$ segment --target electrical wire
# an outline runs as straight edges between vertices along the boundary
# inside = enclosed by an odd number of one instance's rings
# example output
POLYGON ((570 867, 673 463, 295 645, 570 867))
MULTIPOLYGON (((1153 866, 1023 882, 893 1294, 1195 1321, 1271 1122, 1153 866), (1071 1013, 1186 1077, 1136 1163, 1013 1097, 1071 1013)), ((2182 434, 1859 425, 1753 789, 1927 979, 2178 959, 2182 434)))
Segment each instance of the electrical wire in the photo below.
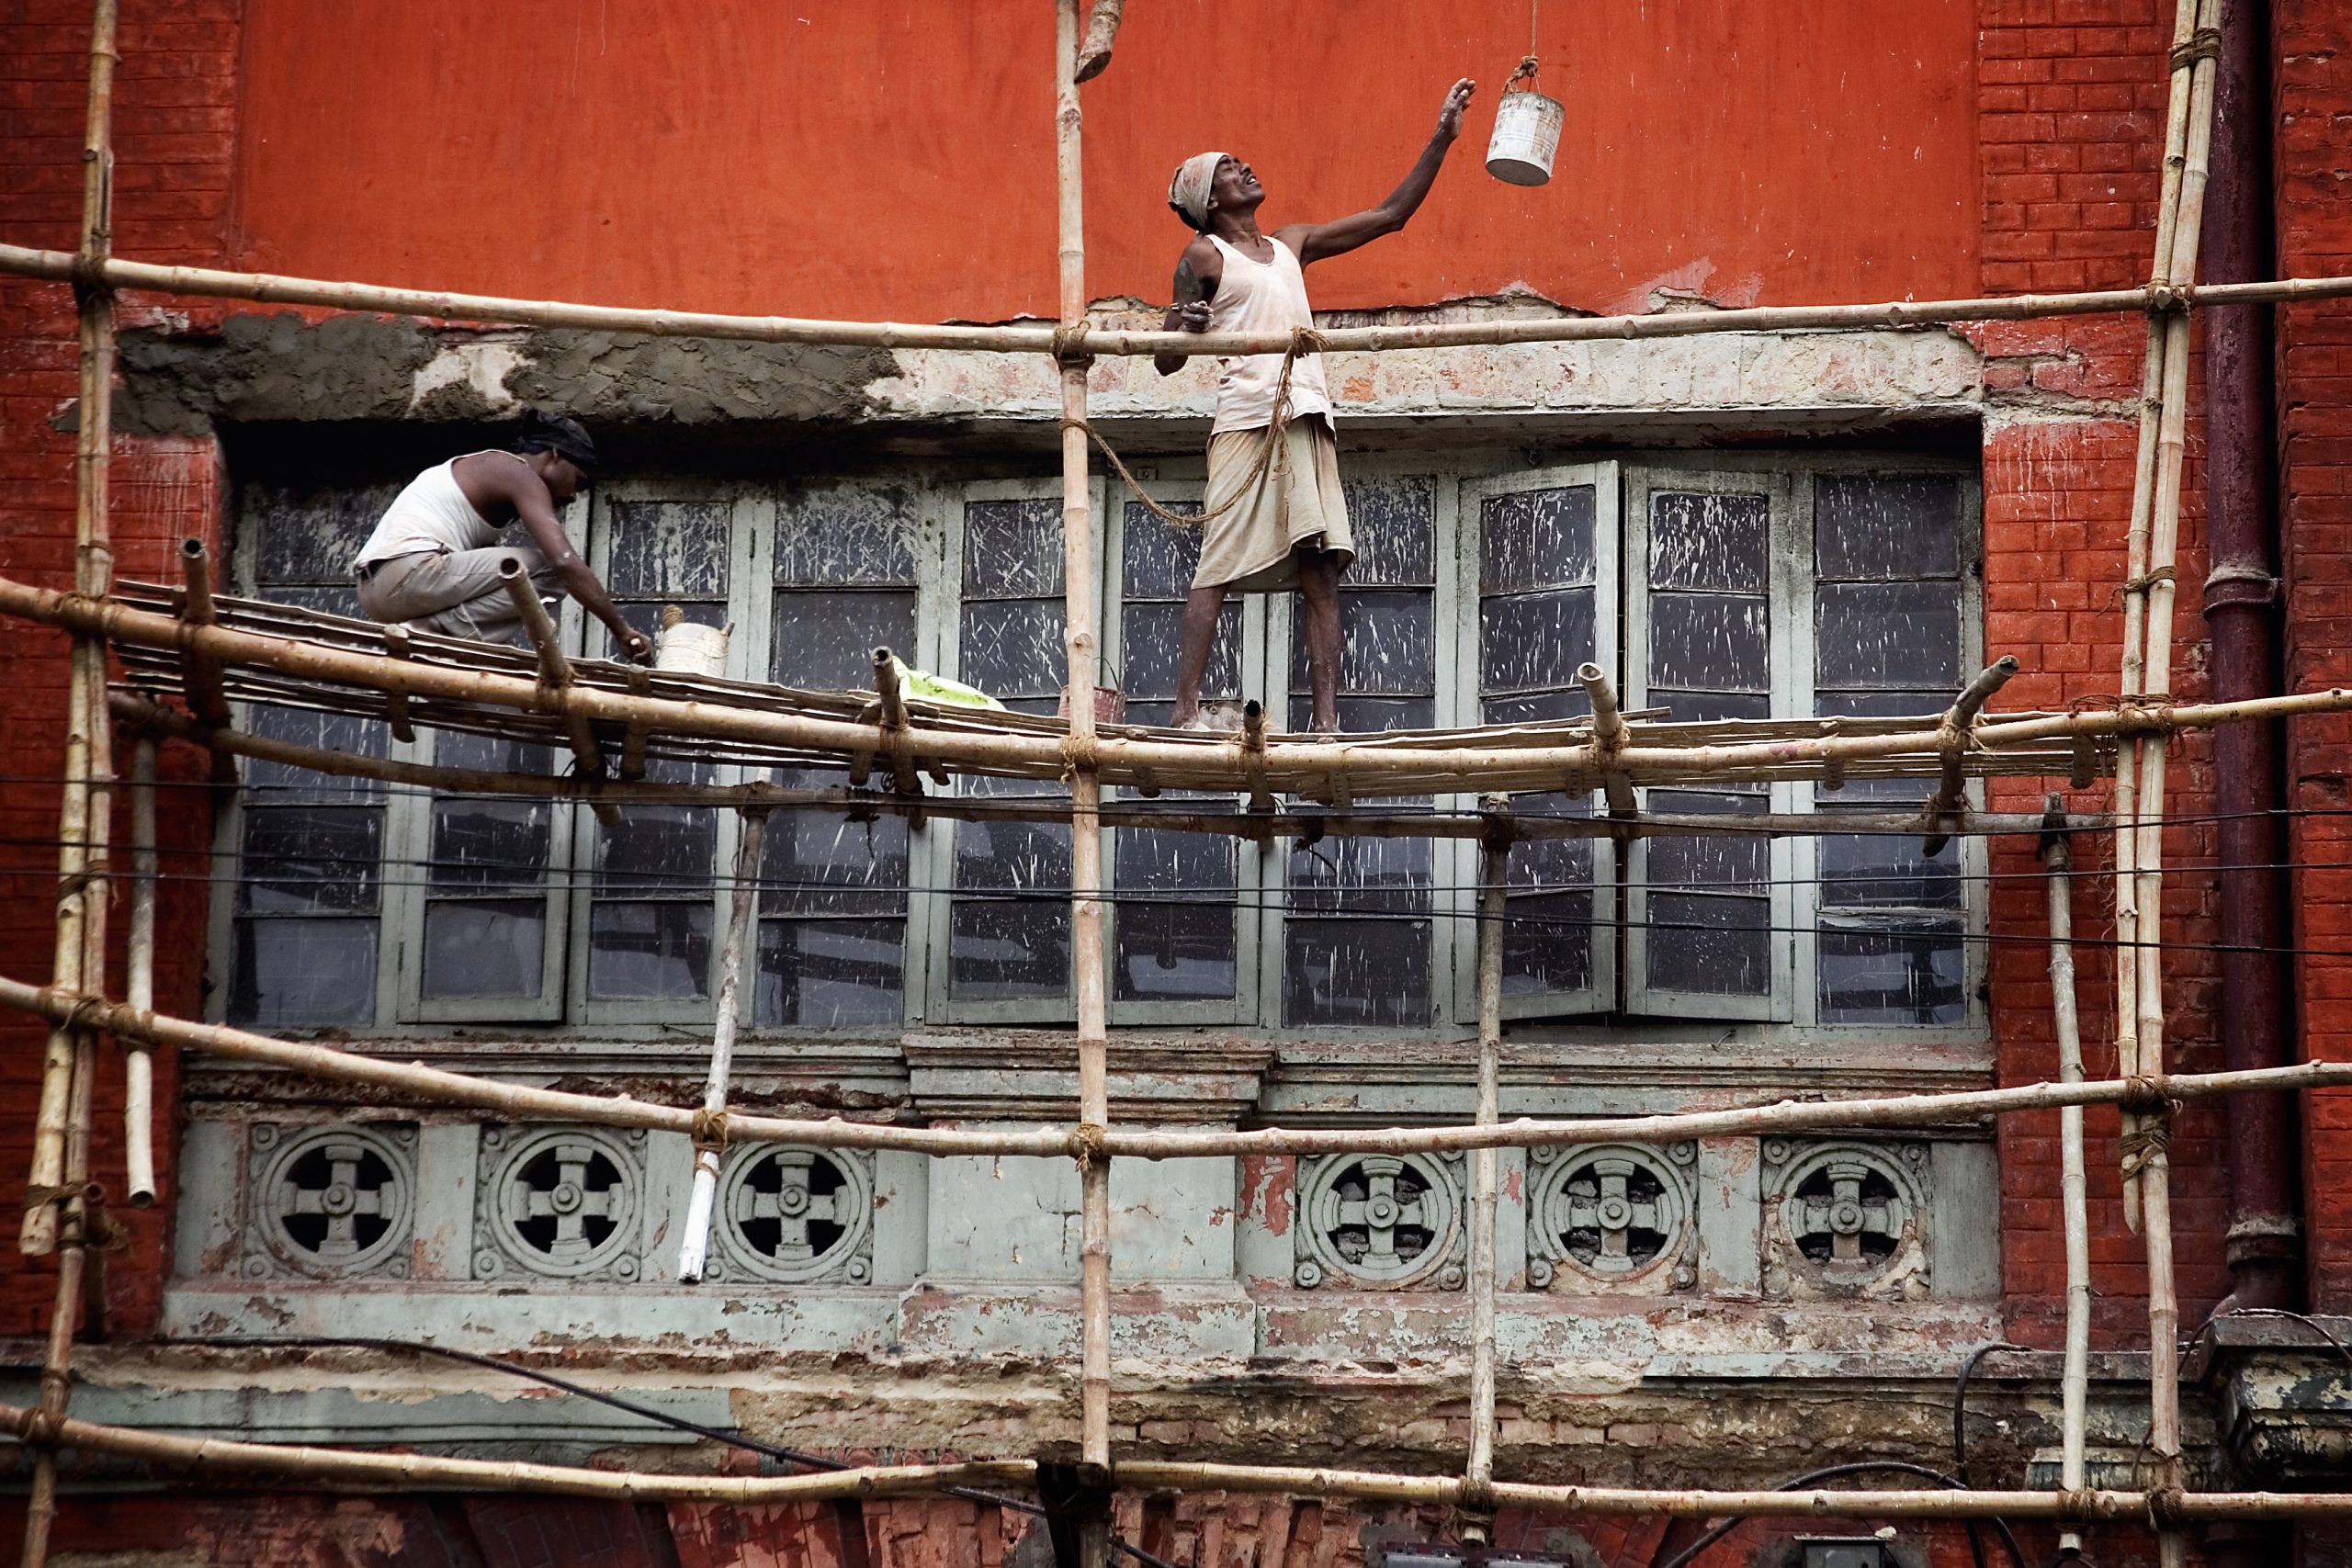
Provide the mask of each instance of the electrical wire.
MULTIPOLYGON (((1954 1475, 1963 1488, 1971 1484, 1966 1433, 1966 1402, 1968 1384, 1984 1356, 1998 1350, 2020 1350, 2026 1348, 2005 1341, 1992 1341, 1977 1347, 1962 1360, 1956 1378, 1953 1405, 1953 1427, 1954 1475)), ((1966 1532, 1974 1568, 1987 1568, 1978 1520, 1972 1518, 1966 1521, 1966 1532)))
MULTIPOLYGON (((657 1424, 784 1462, 822 1472, 839 1472, 854 1468, 846 1462, 818 1452, 770 1443, 737 1431, 713 1427, 590 1386, 544 1370, 476 1352, 419 1341, 370 1337, 295 1336, 254 1337, 198 1337, 173 1339, 172 1344, 214 1348, 352 1348, 433 1357, 526 1379, 657 1424)), ((943 1495, 1035 1517, 1045 1517, 1049 1511, 1041 1505, 1003 1494, 958 1485, 941 1488, 943 1495)), ((1174 1567, 1114 1535, 1111 1546, 1148 1568, 1174 1567)))
MULTIPOLYGON (((1923 1465, 1899 1461, 1871 1461, 1835 1465, 1806 1472, 1773 1488, 1783 1492, 1798 1490, 1828 1480, 1866 1473, 1898 1473, 1933 1481, 1954 1490, 1969 1490, 1957 1478, 1923 1465)), ((1735 1516, 1725 1518, 1657 1568, 1686 1568, 1706 1551, 1745 1522, 1745 1516, 1735 1516)), ((2006 1521, 1996 1517, 1993 1521, 2015 1568, 2026 1568, 2023 1552, 2012 1530, 2006 1521)))

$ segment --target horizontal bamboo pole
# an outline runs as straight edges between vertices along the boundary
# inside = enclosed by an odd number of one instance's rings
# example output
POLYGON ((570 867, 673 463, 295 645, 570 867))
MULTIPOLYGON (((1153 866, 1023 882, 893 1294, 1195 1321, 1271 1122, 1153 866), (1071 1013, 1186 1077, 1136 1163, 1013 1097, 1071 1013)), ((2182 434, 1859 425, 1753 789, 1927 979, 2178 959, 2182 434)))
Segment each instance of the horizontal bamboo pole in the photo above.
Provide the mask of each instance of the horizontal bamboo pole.
MULTIPOLYGON (((500 1461, 187 1437, 66 1418, 56 1424, 54 1446, 148 1461, 162 1465, 379 1487, 514 1492, 649 1501, 668 1500, 749 1504, 923 1495, 959 1485, 1020 1485, 1033 1482, 1036 1468, 1030 1461, 983 1461, 935 1465, 874 1466, 786 1476, 725 1476, 602 1470, 525 1461, 500 1461)), ((18 1428, 28 1411, 0 1403, 0 1422, 18 1428)))
MULTIPOLYGON (((901 798, 853 789, 789 790, 761 781, 729 785, 602 781, 418 763, 315 747, 205 724, 134 693, 116 691, 108 698, 113 716, 134 729, 180 739, 223 752, 340 776, 367 778, 447 792, 629 803, 829 810, 857 814, 1058 824, 1069 820, 1069 805, 1016 796, 901 798)), ((1916 812, 1760 814, 1648 813, 1620 819, 1521 816, 1498 823, 1486 814, 1378 813, 1302 810, 1259 813, 1187 811, 1112 803, 1100 807, 1104 825, 1254 837, 1348 836, 1481 840, 1500 831, 1514 842, 1589 838, 1811 836, 1821 833, 1912 836, 1919 829, 1916 812)), ((2040 834, 2043 818, 2034 814, 1964 812, 1953 819, 1953 830, 1966 834, 2040 834)), ((2108 826, 2105 816, 2081 813, 2074 820, 2086 829, 2108 826)))
MULTIPOLYGON (((1867 1517, 2148 1520, 2154 1506, 2184 1520, 2261 1518, 2352 1518, 2352 1494, 2179 1493, 2159 1499, 2145 1492, 2097 1491, 1860 1490, 1735 1491, 1609 1488, 1491 1483, 1494 1506, 1533 1512, 1719 1517, 1724 1516, 1849 1518, 1867 1517)), ((1462 1480, 1306 1467, 1131 1461, 1120 1463, 1115 1476, 1122 1486, 1137 1490, 1210 1490, 1356 1497, 1369 1500, 1451 1505, 1462 1501, 1462 1480)))
MULTIPOLYGON (((111 288, 474 322, 584 329, 650 335, 870 347, 1056 354, 1057 330, 1049 325, 956 326, 748 315, 596 306, 107 259, 100 272, 111 288)), ((1678 337, 1714 333, 1903 327, 2142 311, 2153 309, 2320 299, 2352 296, 2352 276, 2324 276, 2178 288, 2160 284, 2118 289, 1920 301, 1764 307, 1659 314, 1509 320, 1329 329, 1317 334, 1317 345, 1329 352, 1383 352, 1407 349, 1678 337)), ((1083 353, 1121 356, 1282 354, 1292 345, 1289 334, 1088 329, 1082 336, 1083 353)), ((0 244, 0 274, 67 282, 75 265, 74 253, 0 244)))
MULTIPOLYGON (((232 663, 387 691, 619 724, 638 719, 680 734, 855 756, 882 749, 878 727, 842 719, 639 696, 582 685, 554 687, 519 677, 386 659, 299 639, 205 626, 0 578, 0 611, 133 645, 198 651, 232 663)), ((1308 791, 1337 775, 1384 782, 1420 775, 1458 790, 1464 779, 1482 775, 1560 778, 1594 768, 1600 756, 1591 742, 1521 748, 1427 747, 1269 741, 1261 756, 1244 745, 1216 748, 1120 736, 1078 737, 944 728, 920 733, 924 756, 975 771, 1056 776, 1086 755, 1112 783, 1130 783, 1139 775, 1192 780, 1214 777, 1237 788, 1308 791)), ((1939 749, 1941 730, 1925 728, 1885 735, 1838 735, 1679 747, 1624 747, 1612 759, 1631 777, 1665 773, 1678 779, 1733 774, 1742 769, 1804 769, 1939 749)), ((1976 750, 1988 751, 2064 737, 2118 735, 2352 709, 2352 690, 2333 690, 2234 703, 2092 711, 1978 724, 1976 750)))
MULTIPOLYGON (((750 1115, 729 1116, 729 1142, 899 1150, 942 1156, 1172 1158, 1349 1153, 1423 1153, 1620 1142, 1663 1144, 1704 1137, 1951 1123, 2018 1111, 2130 1100, 2148 1092, 2184 1101, 2241 1092, 2273 1092, 2352 1083, 2352 1062, 2321 1062, 2245 1070, 1813 1101, 1792 1101, 1641 1116, 1379 1128, 1272 1128, 1211 1132, 1155 1131, 1116 1125, 1094 1140, 1071 1124, 1006 1133, 750 1115)), ((515 1120, 571 1121, 694 1135, 696 1111, 686 1107, 534 1088, 179 1019, 0 977, 0 1005, 107 1032, 121 1041, 140 1041, 273 1066, 331 1081, 372 1086, 417 1100, 494 1111, 515 1120)))

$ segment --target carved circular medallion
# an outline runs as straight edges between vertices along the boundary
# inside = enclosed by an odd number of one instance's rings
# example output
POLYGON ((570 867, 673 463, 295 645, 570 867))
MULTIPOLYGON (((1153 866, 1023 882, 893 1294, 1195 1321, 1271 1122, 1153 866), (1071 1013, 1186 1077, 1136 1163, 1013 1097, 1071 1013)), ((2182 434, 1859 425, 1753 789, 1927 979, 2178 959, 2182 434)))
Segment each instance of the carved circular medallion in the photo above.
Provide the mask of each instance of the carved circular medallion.
POLYGON ((739 1152, 722 1179, 718 1209, 720 1249, 727 1269, 776 1281, 801 1281, 833 1276, 859 1284, 870 1278, 870 1235, 873 1208, 872 1184, 859 1156, 852 1152, 760 1145, 739 1152))
POLYGON ((339 1278, 379 1270, 404 1276, 412 1228, 414 1179, 412 1155, 400 1137, 356 1127, 340 1126, 303 1130, 255 1129, 256 1156, 266 1161, 254 1184, 259 1231, 275 1258, 304 1273, 339 1278))
POLYGON ((478 1252, 475 1272, 492 1276, 501 1271, 501 1256, 532 1272, 569 1277, 605 1272, 625 1280, 637 1274, 639 1194, 638 1156, 630 1143, 601 1130, 562 1129, 524 1134, 498 1129, 485 1134, 485 1152, 496 1164, 483 1191, 488 1228, 499 1250, 478 1252))
POLYGON ((1462 1284, 1464 1208, 1460 1182, 1448 1161, 1428 1156, 1337 1156, 1302 1165, 1295 1266, 1295 1282, 1307 1289, 1332 1280, 1343 1285, 1393 1289, 1429 1284, 1453 1290, 1462 1284))
POLYGON ((1610 1289, 1635 1288, 1680 1289, 1690 1287, 1691 1201, 1686 1167, 1696 1153, 1687 1143, 1664 1151, 1633 1145, 1596 1145, 1537 1151, 1529 1210, 1530 1282, 1541 1289, 1557 1278, 1610 1289))

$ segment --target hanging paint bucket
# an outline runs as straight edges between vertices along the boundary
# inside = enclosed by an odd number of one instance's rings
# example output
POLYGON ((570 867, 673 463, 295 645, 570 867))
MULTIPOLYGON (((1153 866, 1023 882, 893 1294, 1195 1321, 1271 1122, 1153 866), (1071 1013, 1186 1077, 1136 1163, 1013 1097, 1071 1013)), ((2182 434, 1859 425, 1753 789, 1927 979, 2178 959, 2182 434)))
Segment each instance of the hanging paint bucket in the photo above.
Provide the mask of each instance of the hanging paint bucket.
POLYGON ((679 619, 673 621, 665 615, 665 623, 655 652, 654 668, 661 671, 716 677, 724 675, 730 628, 707 626, 679 619))
POLYGON ((1566 116, 1562 103, 1532 89, 1502 93, 1486 162, 1489 174, 1506 183, 1527 186, 1542 186, 1548 182, 1566 116))

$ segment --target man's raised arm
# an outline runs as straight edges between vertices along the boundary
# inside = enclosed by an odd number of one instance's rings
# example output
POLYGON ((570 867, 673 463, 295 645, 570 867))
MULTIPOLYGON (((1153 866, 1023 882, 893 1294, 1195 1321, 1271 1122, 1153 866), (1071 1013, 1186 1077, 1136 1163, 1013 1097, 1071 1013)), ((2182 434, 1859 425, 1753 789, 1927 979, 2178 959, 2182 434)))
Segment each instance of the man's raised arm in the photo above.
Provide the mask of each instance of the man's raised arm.
POLYGON ((629 660, 650 664, 652 655, 651 638, 631 626, 614 604, 600 580, 577 553, 562 526, 547 485, 525 465, 503 463, 488 472, 489 481, 514 507, 520 521, 570 596, 607 626, 629 660))
POLYGON ((1370 241, 1401 230, 1425 198, 1446 155, 1458 134, 1464 112, 1475 91, 1475 81, 1464 77, 1451 87, 1441 110, 1436 129, 1414 166, 1396 188, 1374 208, 1331 222, 1288 225, 1275 232, 1297 254, 1302 265, 1347 253, 1370 241))

